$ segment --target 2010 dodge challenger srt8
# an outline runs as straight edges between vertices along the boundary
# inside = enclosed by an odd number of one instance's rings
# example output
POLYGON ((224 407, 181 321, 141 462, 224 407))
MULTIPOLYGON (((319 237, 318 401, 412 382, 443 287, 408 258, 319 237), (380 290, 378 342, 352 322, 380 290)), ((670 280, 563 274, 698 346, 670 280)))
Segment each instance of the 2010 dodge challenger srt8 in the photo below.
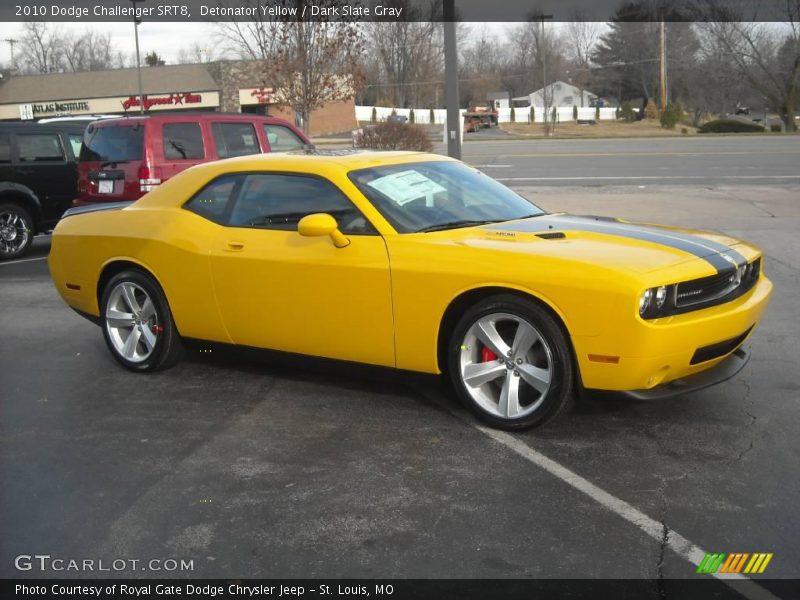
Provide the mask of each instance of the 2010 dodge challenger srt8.
POLYGON ((685 393, 732 377, 750 357, 742 346, 758 324, 773 287, 762 271, 762 253, 754 246, 720 234, 630 223, 610 218, 549 214, 477 170, 442 156, 402 152, 311 151, 235 158, 196 166, 178 175, 130 205, 70 210, 54 231, 49 263, 54 284, 68 305, 100 325, 109 351, 121 365, 136 372, 167 368, 179 358, 184 338, 292 352, 429 373, 445 373, 462 401, 489 424, 518 430, 540 424, 564 412, 579 389, 616 390, 644 399, 685 393))

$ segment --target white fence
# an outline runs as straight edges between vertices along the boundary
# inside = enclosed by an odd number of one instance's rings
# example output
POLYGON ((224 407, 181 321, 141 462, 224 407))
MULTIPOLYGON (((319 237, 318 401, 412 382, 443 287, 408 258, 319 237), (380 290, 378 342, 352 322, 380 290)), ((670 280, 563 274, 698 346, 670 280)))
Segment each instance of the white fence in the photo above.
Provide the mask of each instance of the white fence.
MULTIPOLYGON (((410 119, 410 108, 375 107, 370 106, 355 106, 356 120, 360 122, 368 122, 372 120, 372 113, 374 107, 377 121, 385 121, 393 111, 399 116, 404 116, 410 119)), ((556 107, 556 122, 568 122, 573 120, 573 106, 568 106, 556 107)), ((515 116, 514 123, 530 123, 530 107, 514 108, 515 116)), ((430 109, 422 108, 414 108, 415 122, 421 124, 430 124, 430 109)), ((596 119, 596 109, 593 107, 578 107, 578 119, 596 119)), ((599 120, 616 120, 616 108, 610 107, 600 108, 599 120)), ((500 108, 498 112, 498 119, 500 123, 511 123, 511 108, 500 108)), ((446 120, 446 109, 433 109, 434 124, 444 124, 446 120)), ((544 109, 540 107, 534 107, 534 122, 539 123, 544 122, 544 109)), ((466 111, 461 109, 462 115, 466 111)))

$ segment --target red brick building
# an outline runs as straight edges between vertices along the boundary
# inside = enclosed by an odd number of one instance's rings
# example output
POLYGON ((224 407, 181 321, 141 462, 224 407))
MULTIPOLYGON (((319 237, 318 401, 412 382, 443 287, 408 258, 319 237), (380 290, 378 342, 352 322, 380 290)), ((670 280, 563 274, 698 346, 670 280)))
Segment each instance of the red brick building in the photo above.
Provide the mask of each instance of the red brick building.
MULTIPOLYGON (((292 109, 277 103, 262 61, 223 61, 209 63, 141 68, 145 112, 168 111, 213 111, 267 114, 283 118, 299 125, 292 109)), ((24 120, 66 115, 115 114, 138 113, 140 109, 137 72, 133 69, 20 76, 6 76, 0 79, 0 120, 24 120)), ((350 130, 356 127, 354 100, 330 102, 311 115, 310 132, 313 137, 350 130)))

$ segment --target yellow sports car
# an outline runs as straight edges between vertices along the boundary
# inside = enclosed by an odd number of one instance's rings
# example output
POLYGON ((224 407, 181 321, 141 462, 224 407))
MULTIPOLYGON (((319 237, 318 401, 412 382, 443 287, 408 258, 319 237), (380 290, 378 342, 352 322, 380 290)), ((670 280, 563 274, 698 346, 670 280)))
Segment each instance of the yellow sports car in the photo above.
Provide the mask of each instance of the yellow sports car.
POLYGON ((564 412, 579 389, 617 390, 638 398, 658 398, 698 389, 734 376, 750 357, 743 347, 766 307, 773 286, 762 272, 762 254, 756 247, 723 235, 625 222, 610 218, 549 214, 477 170, 443 156, 405 152, 311 151, 244 157, 198 165, 174 177, 132 204, 71 209, 54 230, 49 265, 57 290, 71 307, 100 325, 110 352, 119 363, 135 372, 167 368, 179 358, 183 339, 194 339, 313 355, 429 373, 446 373, 461 400, 491 425, 518 430, 540 424, 564 412))

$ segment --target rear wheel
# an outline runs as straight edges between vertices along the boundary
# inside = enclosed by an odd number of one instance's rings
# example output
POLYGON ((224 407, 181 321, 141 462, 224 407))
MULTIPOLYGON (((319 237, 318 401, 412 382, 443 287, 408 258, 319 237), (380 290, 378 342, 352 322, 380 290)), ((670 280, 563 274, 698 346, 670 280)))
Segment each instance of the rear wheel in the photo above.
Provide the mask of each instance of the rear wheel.
POLYGON ((160 287, 151 276, 139 271, 125 271, 114 276, 104 288, 101 305, 101 323, 104 337, 111 354, 120 364, 133 371, 153 371, 170 367, 178 361, 182 354, 182 344, 165 297, 160 287))
POLYGON ((502 295, 490 298, 474 306, 465 313, 455 328, 448 349, 449 376, 460 399, 482 419, 492 425, 503 429, 518 430, 540 425, 565 413, 573 402, 574 383, 574 368, 570 349, 565 336, 555 319, 545 310, 534 303, 515 296, 502 295))
POLYGON ((33 221, 28 211, 15 203, 2 203, 0 207, 0 260, 18 258, 24 255, 30 248, 34 237, 33 221))

